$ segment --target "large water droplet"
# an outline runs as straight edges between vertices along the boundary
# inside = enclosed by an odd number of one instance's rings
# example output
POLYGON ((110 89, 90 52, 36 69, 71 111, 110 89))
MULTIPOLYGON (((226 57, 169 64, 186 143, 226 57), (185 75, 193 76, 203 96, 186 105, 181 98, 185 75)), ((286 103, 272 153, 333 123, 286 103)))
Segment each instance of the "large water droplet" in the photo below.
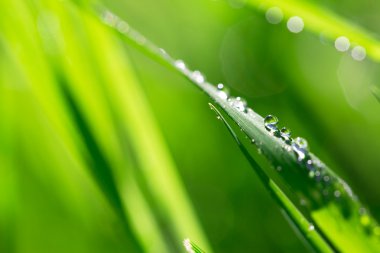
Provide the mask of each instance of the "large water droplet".
POLYGON ((218 95, 221 99, 226 100, 228 99, 229 95, 229 91, 227 87, 225 87, 225 85, 221 83, 220 82, 217 86, 218 91, 218 95))
POLYGON ((237 98, 231 99, 231 105, 237 109, 238 110, 245 113, 246 109, 247 104, 245 100, 240 97, 235 97, 237 98))
POLYGON ((338 51, 343 52, 347 51, 350 47, 350 42, 348 38, 344 36, 342 36, 338 37, 335 41, 335 47, 338 51))
POLYGON ((105 11, 102 18, 104 23, 110 26, 115 26, 119 19, 118 17, 111 12, 109 11, 105 11))
POLYGON ((293 142, 291 146, 297 157, 299 161, 303 161, 306 157, 308 153, 308 145, 306 140, 302 138, 298 137, 293 141, 293 142))
POLYGON ((197 70, 195 70, 191 75, 191 79, 197 83, 200 84, 204 82, 205 80, 205 78, 201 72, 197 70))
POLYGON ((180 70, 182 71, 186 70, 186 65, 184 61, 182 60, 176 60, 174 63, 175 67, 180 70))
POLYGON ((278 24, 282 21, 283 17, 283 13, 281 9, 278 7, 272 7, 267 10, 265 15, 268 22, 272 24, 278 24))
POLYGON ((366 57, 366 51, 364 47, 360 46, 356 46, 352 49, 351 54, 351 55, 355 60, 360 61, 364 60, 366 57))
POLYGON ((284 143, 290 144, 291 142, 291 131, 285 127, 284 127, 282 128, 281 128, 280 132, 281 138, 286 142, 284 143))
POLYGON ((264 125, 266 129, 267 130, 273 134, 277 132, 278 132, 277 124, 278 122, 278 118, 275 116, 271 115, 267 115, 264 119, 264 125))
POLYGON ((292 17, 288 20, 287 25, 288 30, 293 33, 298 33, 302 31, 304 27, 304 24, 303 19, 297 16, 293 16, 295 17, 292 17))
POLYGON ((299 147, 306 150, 308 149, 308 145, 307 141, 303 138, 299 137, 297 137, 294 141, 299 147))

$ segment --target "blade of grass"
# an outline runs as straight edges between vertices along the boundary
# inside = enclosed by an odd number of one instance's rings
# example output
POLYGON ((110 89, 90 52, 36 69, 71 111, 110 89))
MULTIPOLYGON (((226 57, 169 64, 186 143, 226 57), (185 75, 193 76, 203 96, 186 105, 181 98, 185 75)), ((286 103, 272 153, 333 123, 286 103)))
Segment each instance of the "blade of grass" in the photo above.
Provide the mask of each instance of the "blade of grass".
POLYGON ((221 120, 224 124, 238 145, 239 148, 249 162, 251 166, 258 175, 263 183, 266 189, 271 195, 283 211, 285 215, 289 218, 291 223, 307 243, 318 252, 333 252, 335 251, 328 241, 314 226, 311 219, 307 217, 301 212, 298 209, 284 192, 275 181, 270 178, 261 167, 254 159, 249 152, 241 142, 236 134, 232 128, 227 121, 215 106, 210 103, 210 108, 217 114, 217 118, 221 120))
POLYGON ((189 240, 191 239, 185 239, 183 242, 183 244, 188 253, 205 253, 199 246, 191 241, 189 240))
MULTIPOLYGON (((21 68, 30 81, 41 106, 46 110, 54 128, 65 144, 69 145, 69 149, 82 164, 83 168, 90 169, 108 197, 112 199, 116 209, 128 208, 127 213, 136 219, 133 223, 142 243, 148 252, 160 251, 158 246, 153 249, 149 242, 157 241, 162 233, 154 233, 153 224, 149 239, 143 231, 149 228, 138 226, 138 219, 143 219, 143 211, 136 215, 136 210, 147 207, 142 199, 138 199, 139 194, 132 196, 124 195, 124 205, 120 204, 120 196, 115 187, 114 174, 127 169, 123 152, 117 137, 132 143, 151 194, 162 208, 161 213, 169 222, 172 236, 180 239, 189 234, 210 248, 207 242, 170 157, 152 115, 140 89, 132 69, 125 56, 120 55, 122 49, 110 36, 109 32, 92 17, 85 13, 75 14, 76 10, 70 3, 35 1, 32 9, 39 8, 42 2, 42 14, 54 13, 60 22, 60 31, 52 37, 58 40, 53 47, 62 55, 69 56, 62 59, 54 56, 49 59, 38 53, 43 51, 35 40, 39 34, 30 34, 36 31, 21 24, 22 30, 26 30, 25 38, 21 39, 9 29, 16 42, 32 40, 31 44, 36 47, 20 57, 27 63, 21 68), (120 121, 124 133, 120 136, 115 136, 115 130, 109 122, 120 121), (42 61, 44 76, 52 78, 39 83, 38 61, 42 61), (87 48, 78 37, 87 41, 96 41, 96 48, 87 48), (101 169, 107 175, 108 181, 98 174, 101 169), (111 107, 112 113, 105 111, 106 107, 111 107), (37 61, 36 67, 31 63, 32 59, 37 61), (58 105, 50 103, 50 100, 57 101, 58 105), (93 84, 88 94, 89 83, 93 84), (57 116, 57 107, 62 110, 57 116), (84 159, 89 159, 90 163, 85 163, 84 159), (64 127, 70 124, 69 131, 64 127), (85 27, 76 25, 85 23, 85 27), (61 95, 64 90, 67 97, 61 95), (82 82, 85 75, 87 82, 82 82), (56 78, 60 85, 55 85, 56 78), (94 159, 102 157, 101 161, 94 159), (37 52, 37 56, 30 52, 37 52), (73 36, 75 30, 77 36, 73 36), (72 136, 76 137, 74 142, 72 136)), ((119 189, 125 190, 125 182, 120 182, 119 189)), ((26 24, 31 24, 35 21, 31 18, 26 24)), ((153 220, 152 215, 144 221, 153 220)), ((137 190, 131 186, 130 192, 137 190)), ((13 9, 24 9, 19 6, 13 9)))
MULTIPOLYGON (((261 152, 274 167, 282 166, 281 173, 278 173, 282 183, 290 188, 299 201, 293 204, 308 217, 312 217, 314 227, 330 241, 334 249, 347 252, 356 251, 363 251, 374 252, 380 249, 379 241, 380 229, 375 220, 371 217, 347 184, 333 172, 314 155, 308 151, 306 142, 298 138, 294 140, 281 134, 276 126, 277 122, 265 127, 265 119, 246 106, 242 99, 228 96, 225 91, 221 90, 207 82, 199 71, 190 71, 182 60, 175 60, 164 51, 156 46, 130 27, 127 23, 109 11, 105 11, 103 17, 105 23, 119 32, 127 42, 138 47, 139 49, 173 69, 179 72, 204 92, 229 115, 231 119, 235 122, 256 145, 261 152), (121 24, 129 26, 126 30, 117 29, 121 24)), ((275 173, 269 168, 264 172, 269 175, 275 173)))

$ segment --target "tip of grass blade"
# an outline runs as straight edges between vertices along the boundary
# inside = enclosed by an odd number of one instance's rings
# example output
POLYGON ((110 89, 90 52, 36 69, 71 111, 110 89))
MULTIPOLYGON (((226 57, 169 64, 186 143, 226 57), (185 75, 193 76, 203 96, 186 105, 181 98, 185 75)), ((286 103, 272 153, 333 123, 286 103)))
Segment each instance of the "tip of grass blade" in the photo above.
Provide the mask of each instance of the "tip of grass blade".
POLYGON ((186 238, 185 240, 184 238, 183 244, 185 248, 188 253, 205 253, 202 249, 198 248, 200 247, 195 244, 196 243, 190 242, 192 241, 188 238, 186 238))

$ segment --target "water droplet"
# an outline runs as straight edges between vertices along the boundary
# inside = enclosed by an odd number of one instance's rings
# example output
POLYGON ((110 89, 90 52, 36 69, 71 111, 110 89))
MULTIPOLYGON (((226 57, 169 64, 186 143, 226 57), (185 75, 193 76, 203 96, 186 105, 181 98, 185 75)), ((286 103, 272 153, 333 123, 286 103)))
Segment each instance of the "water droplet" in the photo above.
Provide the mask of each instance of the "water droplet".
POLYGON ((303 30, 304 26, 304 24, 303 19, 297 16, 293 16, 288 20, 287 25, 288 30, 293 33, 299 33, 303 30))
POLYGON ((297 137, 291 145, 292 149, 295 153, 298 159, 298 161, 302 161, 307 157, 308 151, 308 145, 306 140, 302 138, 298 137, 297 137))
POLYGON ((306 166, 309 171, 312 170, 316 169, 314 167, 314 165, 313 160, 309 159, 306 161, 306 166))
POLYGON ((334 191, 334 195, 337 199, 338 198, 341 196, 341 192, 339 190, 335 190, 337 191, 334 191))
POLYGON ((282 139, 288 144, 292 143, 291 142, 291 131, 285 127, 283 127, 282 129, 281 127, 280 134, 282 139))
POLYGON ((129 31, 130 27, 125 21, 120 21, 119 23, 118 21, 117 27, 116 27, 119 32, 122 33, 127 33, 129 31))
POLYGON ((186 70, 186 65, 184 61, 182 60, 176 60, 174 63, 175 67, 180 70, 182 71, 186 70))
POLYGON ((296 155, 298 160, 298 161, 302 161, 306 158, 306 154, 308 152, 304 149, 300 148, 297 144, 293 143, 292 142, 292 146, 291 144, 292 149, 296 155))
POLYGON ((278 132, 277 124, 278 122, 278 118, 275 116, 271 115, 267 115, 264 119, 264 125, 266 129, 267 130, 273 134, 274 133, 278 132))
POLYGON ((246 109, 247 104, 245 100, 240 97, 236 97, 236 98, 230 100, 232 106, 236 108, 238 110, 245 113, 246 109))
POLYGON ((291 152, 292 151, 292 147, 288 145, 284 145, 283 147, 286 151, 291 152))
POLYGON ((282 167, 281 166, 277 166, 276 169, 276 170, 280 172, 281 170, 282 172, 282 167))
POLYGON ((109 11, 105 11, 102 18, 104 23, 110 26, 115 26, 119 19, 118 17, 111 12, 109 11))
POLYGON ((203 83, 205 80, 205 78, 201 72, 197 70, 196 69, 193 73, 192 71, 191 78, 192 80, 199 84, 203 83))
POLYGON ((323 178, 323 179, 325 182, 329 182, 330 181, 330 177, 327 175, 326 174, 323 178))
POLYGON ((255 142, 255 140, 253 139, 251 139, 251 143, 254 144, 255 142))
POLYGON ((343 52, 347 51, 350 47, 350 42, 348 38, 344 36, 342 36, 338 37, 335 41, 335 47, 338 51, 343 52))
POLYGON ((218 95, 221 99, 226 100, 228 99, 229 95, 229 91, 225 85, 221 83, 220 82, 217 86, 218 91, 218 95))
POLYGON ((295 142, 299 147, 303 149, 308 150, 308 145, 307 141, 304 138, 298 137, 294 140, 295 142))
POLYGON ((315 228, 313 224, 309 224, 308 230, 311 231, 313 231, 315 228))
POLYGON ((283 19, 283 14, 282 10, 278 7, 272 7, 267 10, 265 15, 268 22, 272 24, 279 24, 283 19))
POLYGON ((352 190, 347 183, 343 182, 343 184, 342 182, 343 188, 348 195, 349 197, 353 197, 353 192, 352 190))
POLYGON ((366 57, 366 51, 364 47, 360 46, 356 46, 352 49, 351 54, 351 55, 355 60, 360 61, 364 60, 366 57))

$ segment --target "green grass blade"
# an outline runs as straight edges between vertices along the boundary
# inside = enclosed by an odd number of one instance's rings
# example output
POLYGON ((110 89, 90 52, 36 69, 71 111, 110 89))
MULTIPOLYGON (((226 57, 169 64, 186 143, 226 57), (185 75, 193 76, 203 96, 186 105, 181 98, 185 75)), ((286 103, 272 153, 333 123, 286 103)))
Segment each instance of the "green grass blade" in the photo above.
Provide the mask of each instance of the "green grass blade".
MULTIPOLYGON (((150 42, 136 31, 129 27, 128 30, 119 30, 128 43, 136 45, 145 52, 167 63, 170 67, 178 71, 204 92, 219 106, 224 110, 227 114, 244 132, 255 144, 258 149, 267 159, 273 167, 264 169, 267 175, 278 175, 278 185, 285 185, 289 187, 299 201, 293 203, 305 216, 310 218, 314 228, 330 241, 335 250, 347 252, 375 252, 380 250, 379 238, 380 234, 380 228, 377 223, 363 206, 347 184, 327 167, 324 163, 308 150, 307 143, 302 139, 293 139, 280 131, 277 127, 277 122, 265 125, 264 118, 246 106, 245 102, 241 98, 229 96, 225 91, 208 83, 200 72, 189 70, 183 61, 174 59, 165 52, 150 42), (280 166, 281 172, 274 170, 280 166)), ((117 28, 125 22, 110 12, 105 12, 104 22, 113 28, 117 28)))
MULTIPOLYGON (((5 50, 10 55, 11 61, 6 62, 17 70, 12 72, 7 69, 8 73, 2 80, 13 75, 12 80, 3 81, 16 84, 18 80, 29 89, 25 92, 12 91, 13 96, 7 96, 8 92, 2 92, 0 97, 6 96, 18 107, 9 107, 12 117, 10 121, 21 133, 20 142, 24 152, 28 157, 25 167, 37 178, 47 184, 56 185, 56 191, 63 191, 64 206, 76 213, 85 215, 92 227, 91 231, 82 236, 100 236, 109 232, 96 228, 96 219, 101 220, 90 208, 89 201, 101 202, 101 208, 110 212, 107 222, 114 223, 112 227, 117 235, 113 237, 126 250, 132 252, 169 252, 175 248, 179 249, 181 244, 168 246, 167 237, 173 237, 178 242, 185 236, 190 235, 200 241, 205 247, 210 248, 168 150, 131 65, 123 48, 112 33, 92 15, 77 8, 69 1, 4 1, 0 3, 4 14, 0 23, 5 50), (136 171, 143 173, 145 182, 149 187, 149 193, 142 192, 142 186, 137 181, 136 171), (156 220, 159 215, 163 216, 171 232, 163 231, 156 220), (126 151, 125 143, 129 144, 133 149, 138 165, 130 163, 132 155, 126 151), (91 197, 84 200, 74 194, 87 192, 87 184, 91 185, 91 197), (161 210, 152 209, 146 198, 150 194, 161 210), (33 157, 44 154, 51 159, 45 163, 33 157), (43 173, 41 168, 49 168, 48 173, 43 173), (44 128, 38 129, 38 124, 48 125, 44 128), (21 110, 23 107, 28 108, 28 114, 21 110), (120 232, 122 227, 120 223, 124 224, 124 231, 120 232), (118 216, 114 217, 111 207, 118 216), (119 233, 123 234, 123 238, 118 238, 119 233), (111 208, 107 209, 107 200, 111 208)), ((41 251, 34 248, 45 244, 34 240, 32 235, 16 239, 15 243, 36 252, 41 251)), ((20 233, 28 233, 29 222, 20 228, 20 233)), ((59 229, 47 226, 46 227, 59 234, 59 229)), ((0 157, 0 163, 6 165, 9 161, 3 161, 0 157)), ((23 165, 17 164, 14 168, 21 169, 23 165)), ((92 241, 84 239, 82 245, 92 241)), ((36 231, 43 233, 37 225, 36 231)), ((89 252, 92 248, 84 246, 89 252)), ((43 219, 36 219, 37 224, 43 219)), ((6 115, 0 110, 4 119, 6 115)))
POLYGON ((198 245, 191 241, 189 240, 191 239, 185 239, 183 242, 183 244, 188 253, 204 253, 206 252, 202 250, 198 245))
POLYGON ((320 232, 316 230, 309 217, 307 217, 301 212, 298 209, 289 198, 283 191, 276 182, 269 177, 261 167, 255 160, 239 139, 237 135, 227 121, 215 106, 209 103, 211 109, 217 114, 217 118, 221 120, 224 124, 246 158, 249 162, 251 166, 259 176, 265 187, 281 208, 285 216, 286 216, 297 231, 300 236, 313 248, 318 252, 333 252, 334 250, 327 240, 323 236, 320 232))

